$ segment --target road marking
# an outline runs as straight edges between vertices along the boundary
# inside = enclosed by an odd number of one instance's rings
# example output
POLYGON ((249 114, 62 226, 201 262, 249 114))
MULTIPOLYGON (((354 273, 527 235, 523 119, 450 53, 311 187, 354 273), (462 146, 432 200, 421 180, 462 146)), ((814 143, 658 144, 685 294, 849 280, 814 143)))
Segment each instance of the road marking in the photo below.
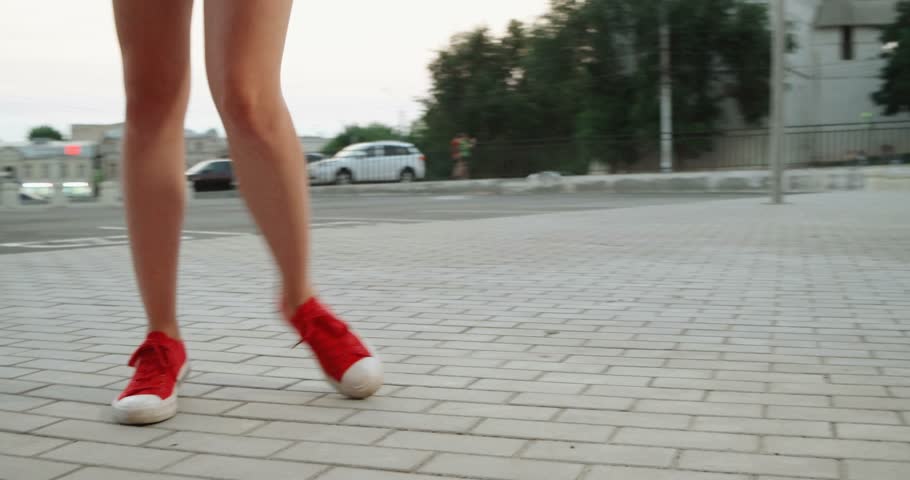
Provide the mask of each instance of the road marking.
MULTIPOLYGON (((249 233, 235 232, 210 231, 196 230, 183 230, 183 233, 202 235, 230 236, 241 236, 250 235, 249 233)), ((100 226, 99 229, 106 230, 125 231, 129 229, 126 227, 114 226, 100 226)))
MULTIPOLYGON (((36 241, 28 242, 16 242, 0 244, 0 247, 13 248, 38 249, 62 249, 124 245, 128 244, 128 237, 124 235, 114 235, 116 236, 98 237, 89 237, 62 239, 36 241)), ((193 240, 193 237, 183 235, 182 240, 193 240)))
POLYGON ((393 218, 374 218, 352 217, 318 217, 313 219, 313 222, 328 221, 351 221, 369 223, 380 223, 384 222, 393 223, 424 223, 425 220, 408 219, 400 218, 397 219, 393 218))
POLYGON ((450 195, 446 196, 439 196, 431 197, 431 200, 442 201, 449 201, 466 200, 472 198, 471 196, 459 195, 450 195))

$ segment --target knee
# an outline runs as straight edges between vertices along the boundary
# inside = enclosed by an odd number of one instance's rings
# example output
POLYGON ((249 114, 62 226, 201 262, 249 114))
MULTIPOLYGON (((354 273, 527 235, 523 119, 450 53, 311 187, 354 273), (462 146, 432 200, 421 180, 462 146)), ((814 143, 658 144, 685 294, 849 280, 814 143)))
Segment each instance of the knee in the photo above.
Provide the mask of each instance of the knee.
POLYGON ((166 127, 171 124, 179 124, 181 131, 183 127, 183 119, 188 99, 188 78, 177 76, 145 76, 140 78, 127 77, 125 83, 127 120, 130 124, 140 126, 145 129, 156 130, 166 127))
POLYGON ((245 133, 257 135, 264 135, 274 131, 281 121, 281 114, 283 103, 278 86, 264 86, 257 82, 250 82, 238 80, 229 80, 219 87, 213 89, 214 100, 227 130, 239 133, 245 133))

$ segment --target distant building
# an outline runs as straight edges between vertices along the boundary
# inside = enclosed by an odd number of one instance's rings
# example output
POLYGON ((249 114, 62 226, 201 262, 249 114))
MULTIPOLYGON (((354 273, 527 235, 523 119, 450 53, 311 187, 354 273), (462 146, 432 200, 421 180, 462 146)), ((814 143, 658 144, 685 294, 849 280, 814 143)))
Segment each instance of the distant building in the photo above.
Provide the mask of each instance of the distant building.
POLYGON ((896 120, 910 120, 910 115, 887 117, 881 115, 882 108, 874 103, 870 96, 881 87, 880 73, 885 64, 882 54, 881 29, 896 20, 898 0, 800 0, 786 2, 788 27, 798 47, 787 56, 786 125, 811 125, 896 120))
MULTIPOLYGON (((885 64, 882 54, 881 29, 896 20, 898 0, 787 0, 785 15, 788 31, 795 43, 795 49, 786 55, 784 106, 784 122, 788 130, 784 143, 785 161, 792 166, 813 165, 859 164, 870 159, 892 161, 910 152, 910 113, 884 117, 881 107, 872 101, 872 94, 881 88, 880 74, 885 64)), ((681 159, 681 165, 688 169, 751 168, 766 165, 768 140, 766 128, 742 130, 715 137, 712 151, 700 154, 697 158, 681 159)), ((724 129, 748 129, 736 111, 734 102, 727 102, 724 129)), ((766 5, 769 0, 753 0, 766 5)))
POLYGON ((16 181, 28 189, 47 196, 52 190, 53 184, 62 183, 66 193, 72 195, 88 195, 92 193, 94 162, 98 153, 98 147, 94 142, 76 141, 40 141, 0 144, 0 171, 8 173, 6 181, 16 181))
MULTIPOLYGON (((226 140, 218 135, 217 130, 211 129, 205 132, 201 133, 190 130, 184 130, 186 168, 205 160, 228 157, 228 150, 226 140)), ((122 158, 123 124, 114 124, 113 127, 103 131, 97 140, 99 147, 99 168, 101 168, 105 178, 116 178, 120 173, 122 158)), ((80 126, 83 132, 98 133, 98 130, 94 130, 80 126)), ((76 137, 76 131, 74 126, 73 136, 76 137)))

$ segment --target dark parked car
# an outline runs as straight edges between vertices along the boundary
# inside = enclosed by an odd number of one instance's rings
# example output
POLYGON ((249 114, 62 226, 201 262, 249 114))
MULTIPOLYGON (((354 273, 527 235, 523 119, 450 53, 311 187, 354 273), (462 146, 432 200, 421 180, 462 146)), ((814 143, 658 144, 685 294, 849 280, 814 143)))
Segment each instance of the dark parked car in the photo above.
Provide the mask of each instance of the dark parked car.
POLYGON ((217 189, 229 189, 235 187, 235 180, 231 160, 227 159, 218 159, 214 160, 209 160, 198 163, 186 171, 187 180, 193 183, 194 189, 197 191, 217 189))

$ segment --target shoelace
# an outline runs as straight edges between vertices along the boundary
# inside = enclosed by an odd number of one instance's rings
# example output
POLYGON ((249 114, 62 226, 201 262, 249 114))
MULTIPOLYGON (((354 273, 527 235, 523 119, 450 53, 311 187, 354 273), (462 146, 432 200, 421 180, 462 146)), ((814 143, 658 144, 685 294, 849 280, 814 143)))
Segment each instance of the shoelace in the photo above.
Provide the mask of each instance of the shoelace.
POLYGON ((168 353, 168 347, 160 343, 154 342, 145 342, 134 352, 127 365, 136 367, 136 371, 127 389, 127 396, 137 395, 145 393, 156 393, 161 386, 165 383, 172 370, 168 353))
POLYGON ((335 338, 344 338, 349 331, 348 327, 342 322, 337 321, 328 315, 322 314, 314 317, 302 323, 301 334, 301 341, 294 346, 297 347, 305 342, 312 345, 319 335, 321 331, 335 338))
POLYGON ((344 356, 353 350, 364 357, 369 356, 369 352, 365 350, 357 338, 351 334, 347 325, 327 314, 315 315, 304 323, 301 332, 302 340, 295 345, 295 348, 305 342, 312 347, 317 346, 321 347, 326 345, 327 336, 332 337, 330 346, 334 348, 321 348, 318 354, 325 363, 334 364, 337 357, 344 356))

